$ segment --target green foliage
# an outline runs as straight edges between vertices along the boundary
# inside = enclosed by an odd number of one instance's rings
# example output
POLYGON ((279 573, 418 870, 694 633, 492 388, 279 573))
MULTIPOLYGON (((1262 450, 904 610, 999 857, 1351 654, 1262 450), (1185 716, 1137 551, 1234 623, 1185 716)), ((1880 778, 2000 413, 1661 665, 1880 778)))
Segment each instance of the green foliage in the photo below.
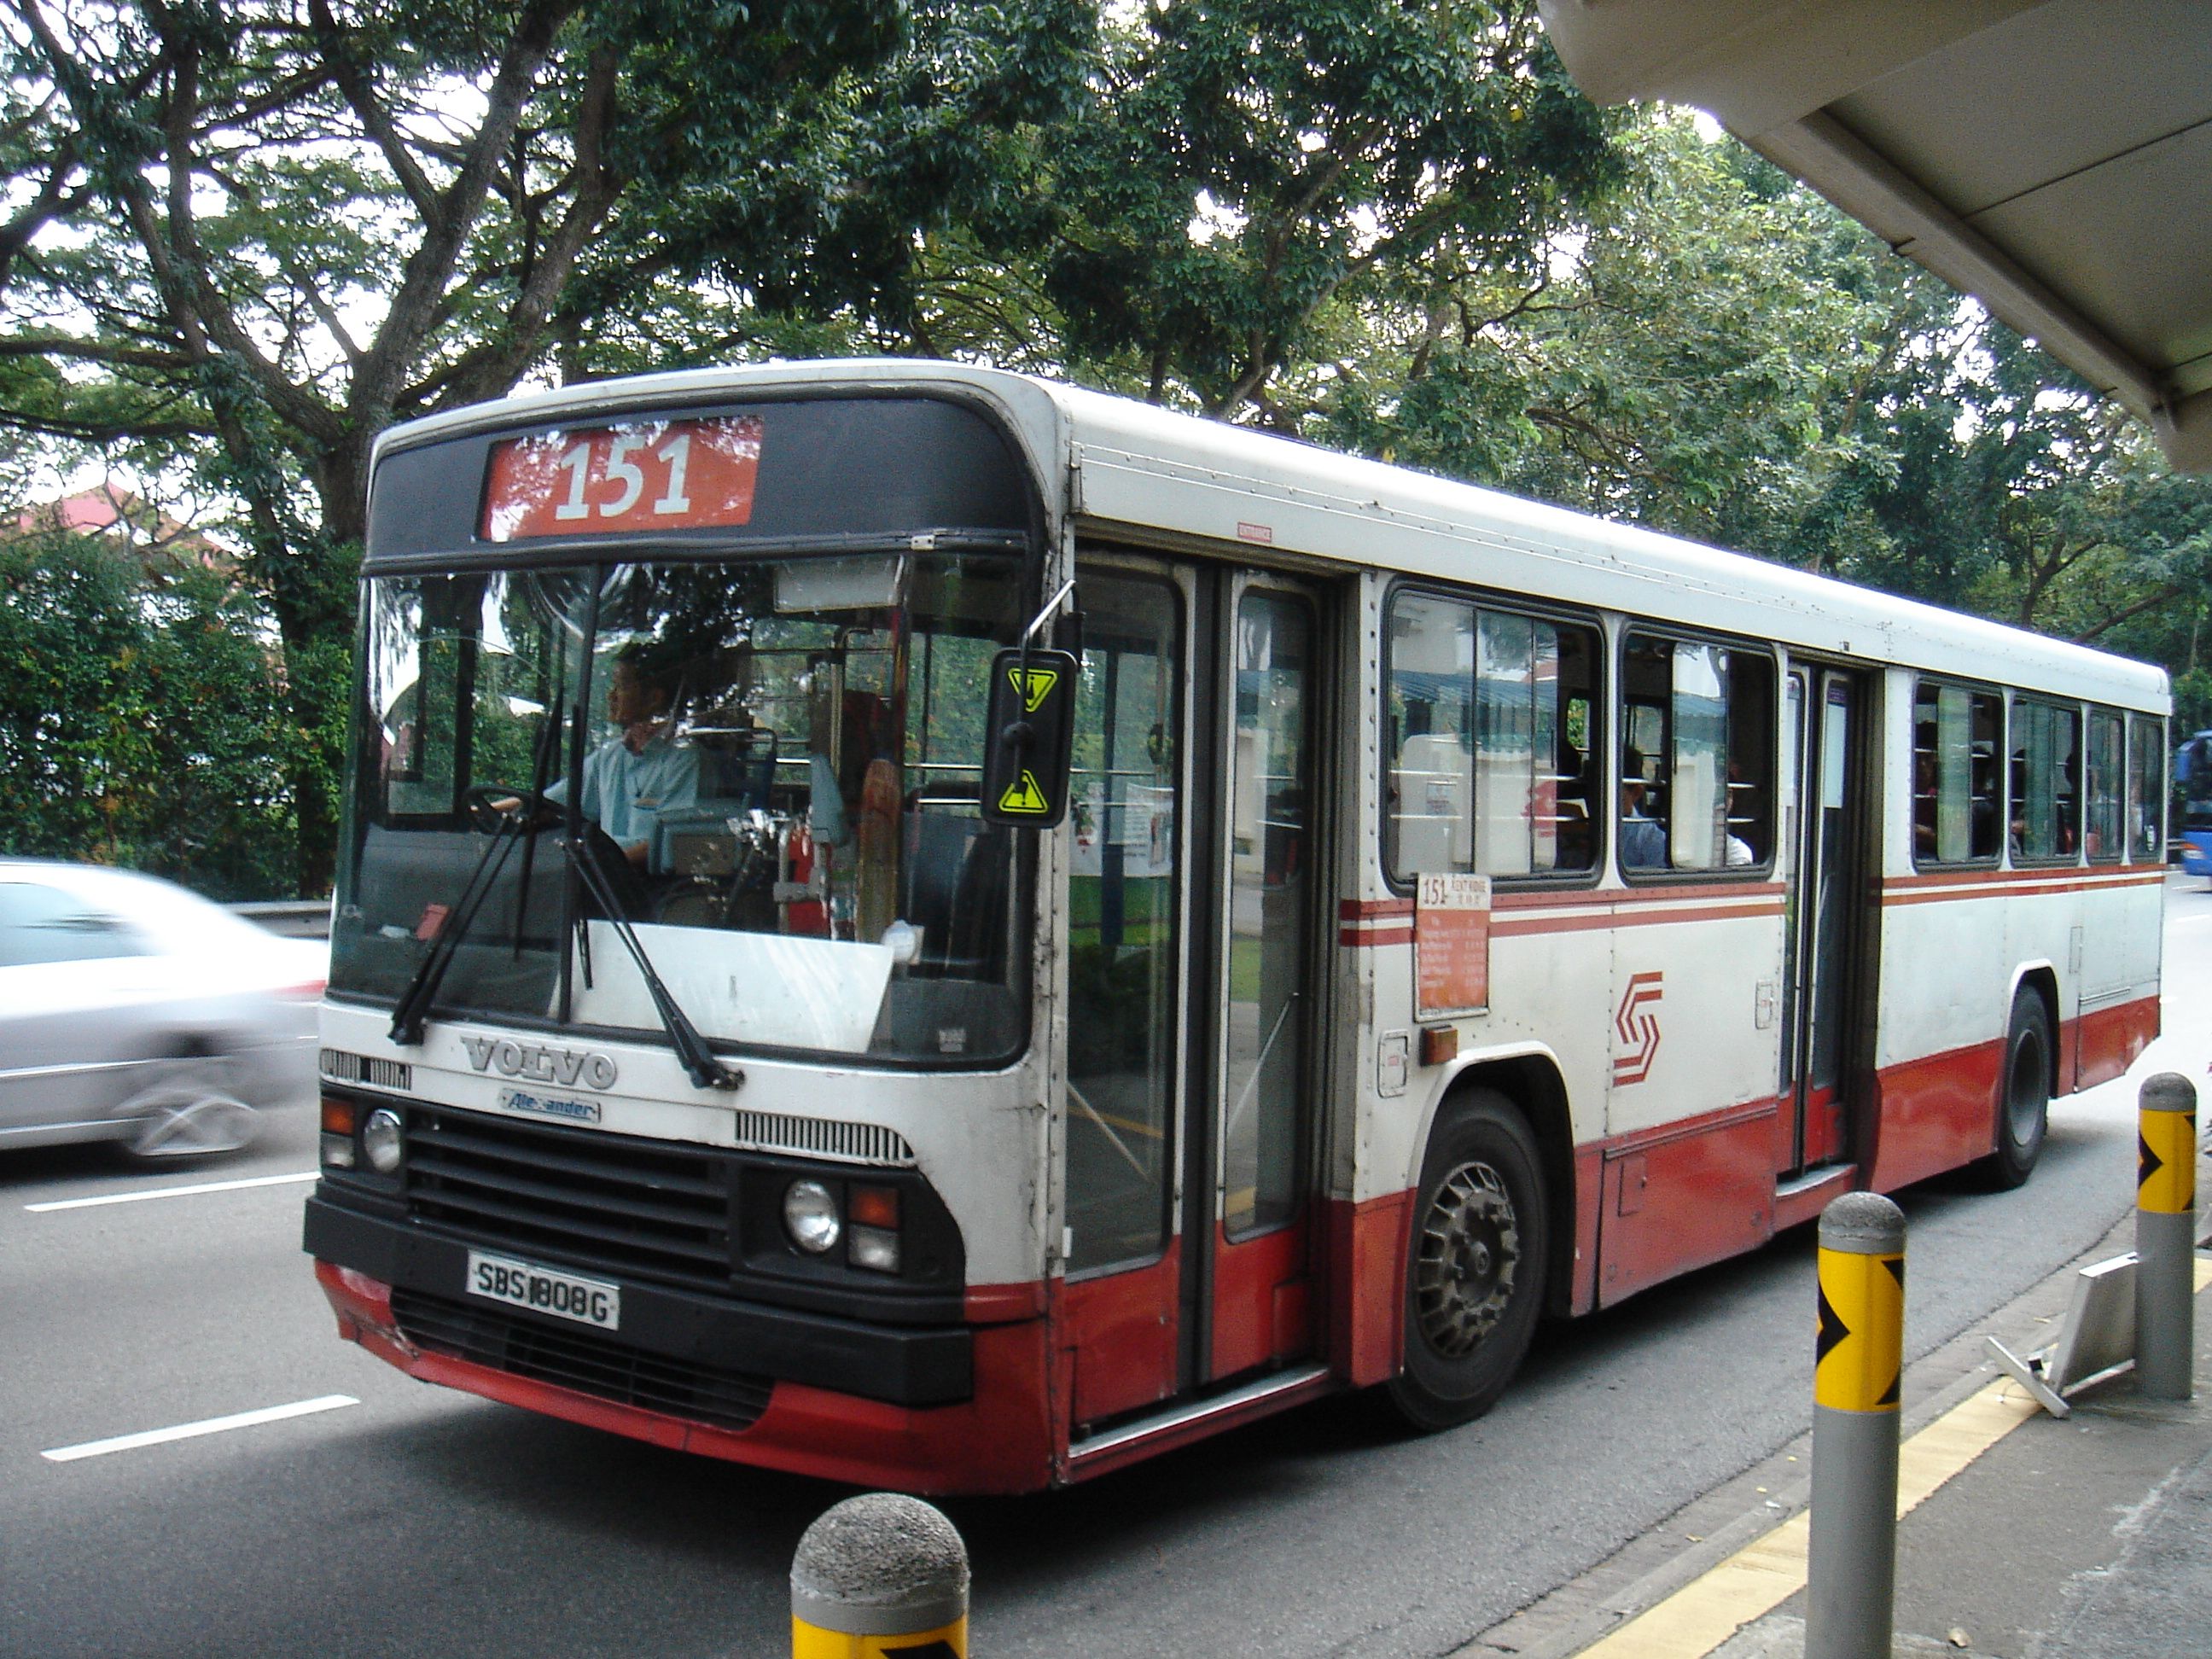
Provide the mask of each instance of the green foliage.
POLYGON ((81 536, 47 532, 0 540, 0 852, 119 864, 165 874, 220 899, 285 896, 296 890, 290 811, 281 756, 297 736, 286 728, 284 692, 266 622, 220 574, 81 536))
POLYGON ((1528 0, 1160 0, 1102 9, 1095 0, 717 0, 678 11, 638 0, 257 1, 228 6, 21 0, 0 20, 0 422, 28 442, 78 446, 234 503, 242 588, 274 623, 283 715, 270 730, 307 890, 321 891, 333 854, 346 665, 370 444, 387 424, 543 383, 738 360, 884 351, 981 360, 1079 380, 1623 518, 2154 658, 2174 667, 2188 718, 2212 720, 2210 486, 2166 474, 2139 433, 2056 366, 1744 149, 1666 112, 1597 112, 1562 74, 1528 0))
MULTIPOLYGON (((903 38, 896 0, 787 0, 668 9, 627 0, 529 0, 517 7, 293 0, 225 6, 24 0, 0 21, 0 152, 13 217, 0 230, 0 279, 10 305, 0 375, 0 425, 128 455, 143 471, 185 475, 235 503, 246 580, 269 602, 289 665, 291 790, 307 884, 319 891, 332 866, 337 757, 326 695, 349 631, 370 445, 392 421, 503 394, 579 339, 586 309, 623 308, 675 258, 659 224, 737 179, 774 183, 747 196, 792 210, 842 183, 835 169, 783 167, 787 135, 826 125, 822 112, 903 38)), ((756 219, 732 222, 760 244, 773 228, 756 219)))
POLYGON ((2168 474, 2142 431, 2060 367, 1732 141, 1708 141, 1686 118, 1661 112, 1622 135, 1635 179, 1597 205, 1534 282, 1473 269, 1413 307, 1376 311, 1368 325, 1379 349, 1359 355, 1306 428, 1322 440, 1672 532, 2189 669, 2196 664, 2212 574, 2212 482, 2168 474))
POLYGON ((1379 0, 1160 0, 1104 33, 1096 99, 1054 147, 1054 240, 1042 255, 1043 289, 1062 318, 1071 359, 1117 365, 1155 399, 1177 396, 1228 418, 1255 410, 1273 426, 1294 430, 1312 394, 1311 370, 1335 361, 1359 310, 1435 283, 1443 270, 1529 270, 1540 264, 1546 238, 1618 180, 1622 171, 1601 118, 1565 78, 1528 4, 1453 1, 1415 9, 1379 0))

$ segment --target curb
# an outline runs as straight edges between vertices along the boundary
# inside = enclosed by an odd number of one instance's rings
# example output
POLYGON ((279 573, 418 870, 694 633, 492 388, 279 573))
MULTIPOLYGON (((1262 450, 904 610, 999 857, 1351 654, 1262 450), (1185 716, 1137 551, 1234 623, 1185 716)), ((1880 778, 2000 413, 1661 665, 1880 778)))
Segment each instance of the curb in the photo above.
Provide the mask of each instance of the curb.
MULTIPOLYGON (((1609 1558, 1484 1631, 1443 1659, 1571 1659, 1804 1512, 1810 1499, 1810 1427, 1746 1470, 1684 1506, 1609 1558)), ((2040 1346, 2050 1324, 2063 1315, 2078 1268, 2132 1249, 2134 1212, 2130 1206, 2094 1246, 2008 1304, 1975 1322, 1906 1368, 1900 1431, 1908 1439, 1988 1386, 2001 1375, 1985 1356, 1984 1337, 2025 1347, 2040 1346)))

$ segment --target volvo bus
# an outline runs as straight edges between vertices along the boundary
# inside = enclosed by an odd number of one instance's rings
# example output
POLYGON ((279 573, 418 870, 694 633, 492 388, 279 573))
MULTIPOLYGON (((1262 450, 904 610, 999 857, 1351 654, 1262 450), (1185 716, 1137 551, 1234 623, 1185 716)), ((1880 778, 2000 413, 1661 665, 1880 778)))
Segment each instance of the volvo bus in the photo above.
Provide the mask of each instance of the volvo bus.
POLYGON ((1358 1389, 1423 1429, 1476 1416, 1504 1389, 1540 1319, 1580 1316, 1806 1223, 1834 1197, 1970 1166, 1998 1187, 2029 1178, 2053 1097, 2119 1074, 2157 1030, 2168 684, 2157 669, 1725 551, 1061 384, 939 362, 848 361, 669 374, 530 394, 395 428, 376 447, 362 576, 355 732, 321 1042, 322 1165, 305 1240, 343 1335, 414 1376, 674 1449, 915 1493, 1012 1492, 1076 1481, 1256 1417, 1358 1389))

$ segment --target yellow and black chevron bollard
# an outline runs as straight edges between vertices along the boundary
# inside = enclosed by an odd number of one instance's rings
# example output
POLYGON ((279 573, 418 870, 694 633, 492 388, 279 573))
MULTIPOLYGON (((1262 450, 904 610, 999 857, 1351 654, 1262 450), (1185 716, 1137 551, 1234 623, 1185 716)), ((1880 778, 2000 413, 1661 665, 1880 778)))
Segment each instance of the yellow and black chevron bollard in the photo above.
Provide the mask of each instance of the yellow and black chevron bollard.
POLYGON ((2161 1400, 2190 1399, 2193 1382, 2194 1226, 2197 1096, 2193 1082, 2181 1074, 2164 1072, 2143 1081, 2139 1096, 2138 1193, 2136 1221, 2136 1383, 2142 1396, 2161 1400))
POLYGON ((1894 1591, 1895 1524, 1903 1338, 1905 1222, 1898 1206, 1876 1194, 1846 1194, 1828 1206, 1819 1224, 1815 1399, 1805 1659, 1891 1659, 1894 1591))
POLYGON ((907 1659, 967 1659, 969 1571, 964 1544, 951 1522, 934 1507, 918 1499, 891 1493, 871 1493, 842 1501, 817 1518, 799 1543, 791 1573, 793 1659, 878 1659, 883 1656, 905 1656, 907 1659))

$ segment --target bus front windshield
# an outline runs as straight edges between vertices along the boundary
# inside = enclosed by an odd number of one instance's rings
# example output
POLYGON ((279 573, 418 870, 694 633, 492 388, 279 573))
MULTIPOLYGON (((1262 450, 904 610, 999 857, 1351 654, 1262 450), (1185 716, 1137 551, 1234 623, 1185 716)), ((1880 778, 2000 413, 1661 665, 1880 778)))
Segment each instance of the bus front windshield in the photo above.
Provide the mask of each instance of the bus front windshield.
POLYGON ((613 924, 628 921, 660 979, 703 1036, 738 1044, 972 1064, 1008 1056, 1022 1043, 1024 1000, 1013 976, 1015 839, 978 814, 990 658, 1019 628, 1018 562, 1000 556, 911 554, 384 575, 368 582, 353 812, 333 931, 332 994, 382 1000, 399 997, 443 931, 452 954, 436 992, 441 1013, 658 1032, 651 992, 613 924))

